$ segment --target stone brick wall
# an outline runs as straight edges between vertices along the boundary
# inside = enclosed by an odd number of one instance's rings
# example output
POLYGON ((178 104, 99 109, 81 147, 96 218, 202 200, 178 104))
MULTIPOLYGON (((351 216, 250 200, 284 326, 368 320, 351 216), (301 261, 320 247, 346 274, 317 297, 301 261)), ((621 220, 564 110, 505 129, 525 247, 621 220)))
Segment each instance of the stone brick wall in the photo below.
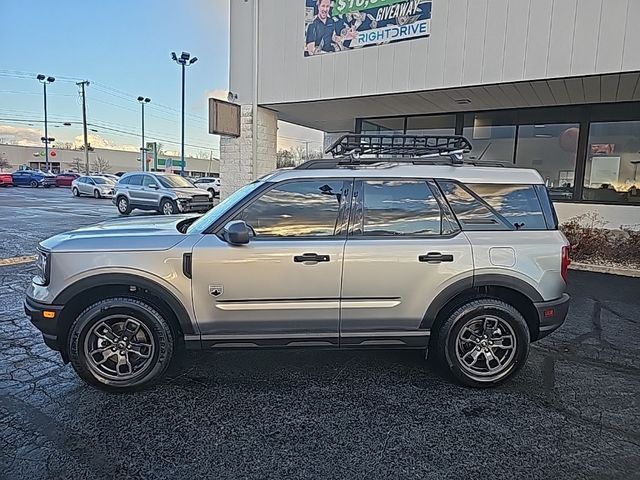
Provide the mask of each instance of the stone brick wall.
POLYGON ((252 159, 253 153, 252 144, 254 136, 252 131, 253 123, 252 105, 241 105, 241 136, 237 138, 221 137, 220 144, 220 158, 221 198, 226 197, 241 187, 262 176, 276 169, 277 136, 277 113, 259 106, 256 138, 258 143, 257 152, 257 167, 254 173, 252 159))

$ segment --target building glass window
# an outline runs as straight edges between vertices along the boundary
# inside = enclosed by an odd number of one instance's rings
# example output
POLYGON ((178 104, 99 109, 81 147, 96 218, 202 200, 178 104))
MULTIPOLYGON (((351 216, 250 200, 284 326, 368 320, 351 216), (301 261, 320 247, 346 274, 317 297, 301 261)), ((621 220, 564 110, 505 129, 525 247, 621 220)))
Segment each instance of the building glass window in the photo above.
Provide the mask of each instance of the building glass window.
POLYGON ((456 117, 453 115, 440 115, 420 116, 408 117, 406 134, 411 135, 451 135, 455 134, 455 129, 456 117))
POLYGON ((630 121, 628 122, 599 122, 590 124, 584 180, 583 199, 592 201, 634 204, 640 204, 640 183, 638 179, 638 166, 640 162, 640 121, 630 121))
POLYGON ((463 135, 471 142, 473 149, 466 157, 468 160, 482 162, 495 162, 507 164, 513 164, 516 133, 516 123, 515 112, 490 112, 486 113, 464 114, 464 122, 463 135))
POLYGON ((410 236, 437 235, 441 233, 441 214, 439 205, 425 181, 409 180, 364 181, 364 235, 381 236, 410 236))
POLYGON ((374 134, 378 133, 389 134, 404 134, 404 117, 392 117, 390 118, 368 119, 362 121, 361 132, 363 134, 374 134))
POLYGON ((336 232, 338 215, 342 198, 343 182, 335 180, 295 181, 272 188, 243 210, 237 218, 243 220, 254 229, 256 237, 320 237, 333 236, 336 232))
POLYGON ((579 124, 575 123, 551 124, 547 123, 529 125, 520 125, 518 131, 518 139, 516 157, 516 167, 535 169, 542 175, 552 200, 570 200, 574 198, 575 174, 579 132, 579 124))

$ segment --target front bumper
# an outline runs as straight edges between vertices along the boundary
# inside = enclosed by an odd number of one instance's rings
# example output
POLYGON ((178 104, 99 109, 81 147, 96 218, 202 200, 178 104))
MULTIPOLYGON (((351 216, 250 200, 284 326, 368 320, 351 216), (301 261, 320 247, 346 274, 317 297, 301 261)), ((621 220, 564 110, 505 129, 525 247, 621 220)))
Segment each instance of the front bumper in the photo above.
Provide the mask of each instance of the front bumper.
POLYGON ((201 202, 194 202, 188 199, 178 199, 177 204, 180 212, 194 212, 207 211, 213 207, 213 201, 201 202))
POLYGON ((34 300, 27 296, 24 303, 25 314, 29 317, 32 324, 41 331, 45 344, 54 350, 60 351, 62 349, 60 343, 58 336, 58 325, 60 313, 63 307, 61 306, 43 304, 34 300), (55 313, 53 318, 45 318, 44 311, 55 313))
POLYGON ((568 313, 570 300, 570 296, 565 293, 558 299, 552 301, 535 303, 534 304, 538 314, 539 322, 539 333, 537 339, 540 339, 545 337, 560 327, 564 322, 568 313))

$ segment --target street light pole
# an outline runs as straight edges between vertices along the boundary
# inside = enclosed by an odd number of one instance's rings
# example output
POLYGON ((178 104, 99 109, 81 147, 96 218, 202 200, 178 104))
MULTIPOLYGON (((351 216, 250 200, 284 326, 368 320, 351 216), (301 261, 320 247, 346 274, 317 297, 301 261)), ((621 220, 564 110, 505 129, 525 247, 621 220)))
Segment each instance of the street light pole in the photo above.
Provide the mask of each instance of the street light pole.
POLYGON ((47 84, 55 82, 55 78, 50 76, 48 77, 42 74, 38 74, 37 79, 43 84, 44 94, 44 123, 45 133, 44 137, 45 149, 45 170, 48 171, 49 169, 49 150, 48 143, 49 145, 48 128, 47 105, 47 84))
POLYGON ((146 158, 146 153, 144 133, 144 123, 145 119, 144 110, 145 104, 150 103, 151 100, 152 99, 140 96, 137 99, 141 105, 141 128, 142 132, 141 137, 141 167, 142 171, 147 171, 146 158))
POLYGON ((182 71, 182 90, 181 107, 182 105, 181 114, 181 170, 180 175, 184 176, 185 159, 184 150, 184 141, 185 135, 184 131, 185 117, 185 67, 191 65, 197 61, 197 57, 191 57, 190 53, 186 52, 181 53, 180 57, 177 56, 175 52, 171 52, 171 57, 177 64, 181 65, 182 71))

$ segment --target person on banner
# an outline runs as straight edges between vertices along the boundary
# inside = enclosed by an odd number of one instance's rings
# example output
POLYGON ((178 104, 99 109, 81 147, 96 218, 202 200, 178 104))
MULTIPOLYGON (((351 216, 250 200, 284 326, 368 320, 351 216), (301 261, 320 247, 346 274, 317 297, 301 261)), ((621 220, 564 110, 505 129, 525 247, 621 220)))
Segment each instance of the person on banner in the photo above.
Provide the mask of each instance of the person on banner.
MULTIPOLYGON (((324 53, 337 51, 335 43, 338 39, 336 35, 336 25, 331 14, 331 0, 316 0, 316 6, 319 12, 307 28, 307 40, 305 50, 305 56, 314 55, 318 55, 324 53)), ((354 36, 351 32, 347 38, 353 38, 354 36)))

